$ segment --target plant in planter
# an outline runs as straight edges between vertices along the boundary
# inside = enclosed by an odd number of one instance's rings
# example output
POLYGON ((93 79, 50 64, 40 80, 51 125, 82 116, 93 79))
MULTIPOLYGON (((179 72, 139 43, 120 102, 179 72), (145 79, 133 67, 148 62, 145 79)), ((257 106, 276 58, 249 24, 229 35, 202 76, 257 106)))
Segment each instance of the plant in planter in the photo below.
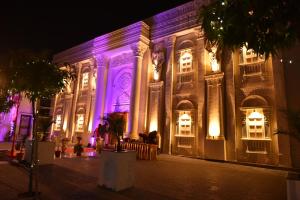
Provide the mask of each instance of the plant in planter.
POLYGON ((82 138, 79 136, 77 138, 77 142, 74 146, 74 154, 75 152, 77 156, 81 156, 82 153, 84 149, 83 150, 83 145, 81 143, 82 138))
POLYGON ((120 142, 120 138, 121 136, 122 138, 125 127, 125 120, 124 113, 116 112, 112 113, 111 112, 108 116, 103 119, 108 125, 108 127, 107 131, 111 134, 115 136, 116 136, 117 140, 117 152, 123 151, 122 150, 120 142))

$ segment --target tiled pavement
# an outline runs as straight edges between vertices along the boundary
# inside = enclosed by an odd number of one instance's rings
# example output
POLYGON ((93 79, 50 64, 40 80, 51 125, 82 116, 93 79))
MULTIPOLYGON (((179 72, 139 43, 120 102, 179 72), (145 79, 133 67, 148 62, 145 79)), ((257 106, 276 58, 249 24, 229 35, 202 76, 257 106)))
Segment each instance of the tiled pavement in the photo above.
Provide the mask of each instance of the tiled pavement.
MULTIPOLYGON (((53 165, 40 167, 40 183, 41 199, 51 199, 55 200, 64 199, 78 199, 82 200, 89 199, 147 199, 151 200, 162 199, 181 199, 226 200, 282 200, 286 199, 286 185, 285 178, 288 172, 225 163, 221 163, 175 156, 160 155, 157 161, 138 161, 136 167, 136 178, 135 187, 118 193, 98 187, 97 183, 99 160, 98 158, 72 158, 56 159, 53 165)), ((0 200, 18 199, 16 194, 26 192, 28 181, 27 172, 21 168, 8 164, 0 164, 0 200)))

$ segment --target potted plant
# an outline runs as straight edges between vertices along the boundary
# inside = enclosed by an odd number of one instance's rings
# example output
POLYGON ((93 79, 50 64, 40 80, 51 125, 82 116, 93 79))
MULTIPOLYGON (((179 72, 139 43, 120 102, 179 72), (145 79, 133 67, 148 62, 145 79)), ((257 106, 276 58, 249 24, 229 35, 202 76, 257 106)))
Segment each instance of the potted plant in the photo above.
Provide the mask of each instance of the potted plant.
POLYGON ((79 136, 77 138, 77 142, 74 146, 74 152, 77 156, 81 156, 84 149, 83 150, 83 145, 81 143, 82 138, 79 136))
POLYGON ((122 150, 120 142, 120 137, 124 136, 123 135, 124 130, 125 126, 125 120, 124 113, 114 112, 115 113, 110 113, 106 118, 105 116, 104 120, 108 126, 107 129, 108 133, 109 133, 117 138, 117 146, 116 150, 117 152, 121 152, 122 150))
POLYGON ((134 171, 136 160, 136 151, 123 151, 120 142, 120 138, 123 134, 124 129, 126 120, 125 121, 124 113, 112 113, 103 119, 107 125, 107 130, 109 134, 117 137, 117 146, 116 151, 103 150, 100 155, 100 164, 98 184, 100 186, 104 186, 113 190, 118 191, 126 189, 132 187, 134 184, 134 171), (108 177, 107 174, 111 174, 108 177))

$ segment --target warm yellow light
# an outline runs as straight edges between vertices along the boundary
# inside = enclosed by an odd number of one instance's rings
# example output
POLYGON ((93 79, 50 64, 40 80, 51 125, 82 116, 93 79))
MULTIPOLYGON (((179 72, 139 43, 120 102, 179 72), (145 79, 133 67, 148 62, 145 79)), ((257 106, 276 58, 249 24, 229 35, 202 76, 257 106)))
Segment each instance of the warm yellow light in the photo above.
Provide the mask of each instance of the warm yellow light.
POLYGON ((153 76, 154 80, 157 81, 159 80, 159 73, 155 70, 154 69, 153 76))
POLYGON ((261 118, 262 120, 263 116, 261 113, 260 113, 256 111, 255 111, 251 113, 248 118, 253 119, 257 118, 261 118))
POLYGON ((149 132, 153 131, 157 131, 158 127, 157 122, 157 120, 152 119, 150 123, 149 132))
POLYGON ((215 119, 215 120, 210 121, 209 126, 209 136, 213 137, 217 137, 220 136, 220 125, 219 121, 215 119))
POLYGON ((61 121, 61 115, 57 115, 56 118, 55 124, 56 122, 55 126, 55 130, 60 130, 61 128, 61 123, 62 119, 61 121))
POLYGON ((63 129, 63 131, 66 131, 67 127, 67 120, 64 120, 63 129))
POLYGON ((216 59, 212 59, 211 62, 211 70, 214 72, 218 72, 220 69, 219 64, 218 64, 216 59))
POLYGON ((92 120, 91 120, 88 127, 88 130, 91 134, 92 130, 92 120))
POLYGON ((76 130, 79 131, 83 131, 84 119, 84 115, 82 114, 78 114, 77 123, 76 130))
POLYGON ((217 49, 216 47, 212 47, 211 50, 210 54, 209 52, 210 59, 210 63, 211 69, 213 72, 217 72, 220 71, 220 67, 217 61, 216 57, 216 53, 217 49))

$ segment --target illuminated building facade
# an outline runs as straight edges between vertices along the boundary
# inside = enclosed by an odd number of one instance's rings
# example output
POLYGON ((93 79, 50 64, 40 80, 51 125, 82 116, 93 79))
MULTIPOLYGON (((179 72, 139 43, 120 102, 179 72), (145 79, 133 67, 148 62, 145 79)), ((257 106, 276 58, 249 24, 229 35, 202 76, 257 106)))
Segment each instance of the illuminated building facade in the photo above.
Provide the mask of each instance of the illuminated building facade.
POLYGON ((150 18, 101 36, 69 49, 55 55, 54 62, 62 64, 66 62, 72 65, 76 69, 77 80, 71 83, 66 90, 55 98, 53 115, 57 122, 52 128, 52 135, 60 134, 73 140, 78 136, 82 136, 84 143, 88 143, 100 121, 102 117, 111 112, 127 112, 127 126, 125 136, 134 139, 139 139, 138 133, 157 130, 160 136, 159 147, 166 153, 212 159, 289 166, 299 166, 300 156, 295 154, 299 149, 291 150, 291 141, 297 142, 285 135, 274 135, 275 130, 287 128, 287 122, 278 110, 288 107, 285 93, 282 62, 276 58, 267 58, 255 54, 250 50, 243 48, 233 53, 228 59, 227 66, 221 66, 216 59, 216 47, 211 47, 209 51, 205 47, 203 35, 197 22, 198 12, 201 1, 196 0, 156 15, 150 18))

